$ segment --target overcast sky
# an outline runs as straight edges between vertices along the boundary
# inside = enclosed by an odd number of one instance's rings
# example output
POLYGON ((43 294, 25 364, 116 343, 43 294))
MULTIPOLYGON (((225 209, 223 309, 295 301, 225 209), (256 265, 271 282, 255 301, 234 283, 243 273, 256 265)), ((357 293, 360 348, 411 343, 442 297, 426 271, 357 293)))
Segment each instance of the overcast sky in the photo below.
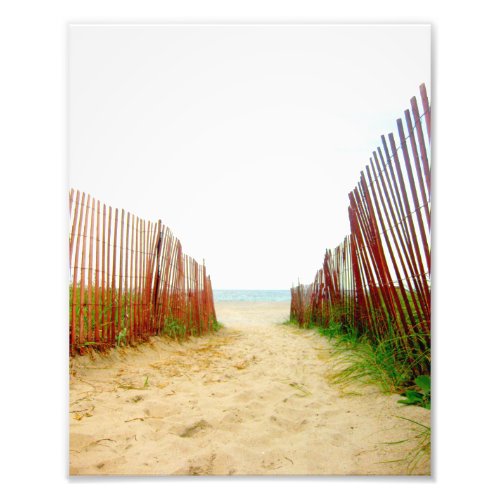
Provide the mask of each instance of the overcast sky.
POLYGON ((353 189, 382 133, 395 131, 395 124, 424 81, 430 93, 431 46, 429 25, 380 26, 73 26, 70 30, 70 95, 69 132, 70 186, 84 191, 114 207, 124 209, 150 221, 162 220, 182 242, 184 251, 200 261, 204 257, 215 288, 284 289, 298 279, 308 284, 322 263, 325 247, 334 248, 349 231, 347 211, 349 191, 353 189))

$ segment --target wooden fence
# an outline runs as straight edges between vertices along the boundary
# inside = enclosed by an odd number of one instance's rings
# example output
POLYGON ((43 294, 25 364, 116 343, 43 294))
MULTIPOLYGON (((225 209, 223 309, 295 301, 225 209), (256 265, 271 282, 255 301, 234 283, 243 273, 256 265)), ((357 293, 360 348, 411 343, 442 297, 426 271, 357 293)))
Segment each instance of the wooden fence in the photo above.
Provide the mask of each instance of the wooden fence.
POLYGON ((114 209, 84 193, 71 189, 69 196, 70 219, 69 255, 70 269, 69 318, 70 353, 82 352, 90 348, 104 349, 121 344, 134 344, 145 340, 151 336, 164 333, 179 336, 189 336, 213 329, 216 319, 211 282, 204 266, 183 253, 180 241, 159 221, 155 223, 141 219, 123 210, 114 209))
MULTIPOLYGON (((327 325, 334 322, 353 327, 365 335, 381 339, 395 332, 409 353, 430 349, 431 314, 431 175, 430 171, 431 111, 425 85, 421 84, 420 91, 422 110, 414 97, 410 100, 411 110, 404 111, 404 120, 397 119, 397 135, 381 136, 381 146, 374 151, 354 190, 349 195, 348 215, 350 222, 350 233, 334 251, 327 250, 322 267, 311 285, 292 288, 291 318, 302 324, 327 325)), ((421 371, 426 371, 426 367, 421 365, 421 371)))

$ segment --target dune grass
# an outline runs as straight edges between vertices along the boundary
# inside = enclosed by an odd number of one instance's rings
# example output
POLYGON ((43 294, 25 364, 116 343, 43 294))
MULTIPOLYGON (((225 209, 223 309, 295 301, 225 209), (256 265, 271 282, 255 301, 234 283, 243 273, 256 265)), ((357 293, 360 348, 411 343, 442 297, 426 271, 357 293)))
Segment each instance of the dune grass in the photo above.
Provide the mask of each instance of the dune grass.
POLYGON ((317 327, 318 331, 332 340, 335 346, 336 359, 340 368, 332 377, 332 382, 342 384, 356 381, 363 384, 375 384, 385 393, 400 393, 405 390, 417 389, 415 382, 415 365, 421 366, 423 359, 430 367, 430 350, 418 351, 408 351, 407 344, 414 340, 418 340, 419 335, 415 334, 404 336, 397 334, 390 327, 385 338, 367 336, 358 332, 355 328, 337 323, 332 323, 327 327, 317 327))
POLYGON ((73 316, 75 320, 74 327, 74 333, 78 346, 87 348, 103 345, 102 336, 107 332, 108 337, 110 329, 114 326, 116 334, 114 347, 128 345, 130 340, 129 325, 136 321, 136 317, 146 325, 150 325, 154 331, 151 335, 166 335, 179 340, 183 340, 191 336, 199 335, 205 331, 218 331, 222 326, 213 315, 209 317, 205 328, 197 316, 196 305, 187 297, 183 297, 183 311, 174 310, 169 305, 167 314, 158 331, 154 325, 153 305, 145 301, 144 294, 133 291, 126 291, 120 294, 115 290, 92 287, 82 290, 79 284, 75 287, 70 283, 68 296, 69 302, 69 324, 71 330, 73 316))
POLYGON ((391 446, 398 446, 409 442, 413 442, 412 448, 402 458, 393 460, 386 461, 383 463, 394 463, 396 462, 405 463, 409 474, 412 474, 415 469, 419 464, 429 462, 431 454, 431 427, 428 426, 414 420, 399 416, 397 418, 410 422, 414 427, 414 434, 410 438, 393 442, 382 443, 391 446))
POLYGON ((360 332, 352 326, 331 321, 327 327, 317 326, 310 322, 300 326, 296 319, 289 319, 283 323, 307 329, 314 329, 329 339, 334 346, 334 362, 336 366, 335 374, 331 378, 331 382, 338 384, 345 385, 353 382, 376 385, 384 393, 399 393, 407 398, 401 403, 410 404, 419 404, 430 409, 430 372, 422 373, 415 369, 424 366, 430 366, 430 348, 420 350, 416 347, 411 350, 407 349, 409 344, 420 346, 424 343, 420 341, 422 336, 418 333, 402 335, 389 327, 387 334, 384 338, 369 335, 360 332), (418 382, 423 383, 428 379, 429 391, 419 392, 423 390, 418 382))

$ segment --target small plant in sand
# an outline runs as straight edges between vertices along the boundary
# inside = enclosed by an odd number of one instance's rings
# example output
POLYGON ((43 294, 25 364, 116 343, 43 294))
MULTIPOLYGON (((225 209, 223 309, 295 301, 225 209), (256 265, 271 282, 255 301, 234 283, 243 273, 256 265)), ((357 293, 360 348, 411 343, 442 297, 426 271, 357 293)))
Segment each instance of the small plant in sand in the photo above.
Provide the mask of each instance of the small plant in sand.
POLYGON ((414 420, 399 416, 398 418, 405 420, 411 423, 415 426, 415 434, 410 438, 398 441, 382 443, 388 445, 395 446, 413 442, 413 445, 409 452, 402 458, 383 462, 384 463, 406 463, 408 474, 413 473, 419 464, 425 464, 430 461, 431 449, 431 428, 428 426, 414 420))
POLYGON ((282 324, 286 326, 295 326, 306 330, 314 328, 314 324, 310 322, 300 325, 298 320, 294 318, 290 318, 290 319, 284 321, 282 324))
POLYGON ((165 318, 162 330, 161 331, 161 335, 166 335, 171 337, 177 340, 180 338, 185 340, 186 334, 186 326, 182 323, 176 318, 172 316, 168 316, 170 317, 165 318))
POLYGON ((408 389, 402 394, 406 398, 398 401, 398 402, 406 405, 416 405, 421 406, 429 410, 431 406, 431 380, 429 376, 422 375, 418 377, 414 381, 416 388, 420 389, 420 392, 413 389, 408 389))
POLYGON ((214 317, 210 317, 209 322, 209 329, 215 332, 217 332, 221 329, 222 329, 224 325, 216 320, 214 317))
POLYGON ((118 335, 116 337, 116 347, 120 347, 123 344, 127 345, 126 344, 127 329, 125 327, 124 329, 120 331, 118 335))

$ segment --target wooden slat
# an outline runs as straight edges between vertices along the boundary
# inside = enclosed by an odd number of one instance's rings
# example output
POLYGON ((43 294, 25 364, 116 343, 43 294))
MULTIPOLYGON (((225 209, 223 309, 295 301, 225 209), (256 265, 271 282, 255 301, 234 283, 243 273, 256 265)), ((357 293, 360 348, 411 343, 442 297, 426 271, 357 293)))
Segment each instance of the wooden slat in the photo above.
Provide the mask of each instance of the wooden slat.
POLYGON ((138 304, 139 298, 139 221, 137 215, 134 218, 134 274, 134 289, 133 326, 133 337, 134 343, 137 339, 137 333, 139 330, 139 302, 138 304))
MULTIPOLYGON (((75 237, 75 233, 77 225, 78 219, 78 215, 80 211, 80 202, 79 204, 80 192, 77 190, 76 195, 75 205, 73 213, 73 221, 71 231, 69 246, 69 254, 70 270, 72 267, 72 263, 74 259, 73 254, 73 248, 75 237)), ((70 218, 72 213, 72 207, 70 207, 70 218)))
POLYGON ((125 244, 124 248, 125 252, 124 282, 124 291, 125 297, 124 301, 125 311, 125 321, 124 326, 127 330, 127 337, 131 342, 131 330, 130 326, 131 314, 131 307, 130 303, 131 297, 130 274, 129 262, 131 263, 131 259, 129 260, 130 249, 129 245, 130 227, 130 214, 128 211, 127 214, 125 244))
POLYGON ((93 327, 93 324, 95 309, 93 305, 94 300, 93 295, 93 262, 95 238, 94 237, 94 227, 95 205, 95 199, 92 197, 90 219, 89 249, 88 272, 87 301, 88 332, 87 337, 87 341, 95 341, 95 331, 93 327))
POLYGON ((144 328, 144 275, 144 222, 141 218, 140 222, 139 239, 139 281, 139 331, 142 339, 144 328))
POLYGON ((79 330, 79 334, 77 340, 77 345, 81 345, 85 340, 87 336, 87 329, 85 329, 84 324, 86 318, 88 322, 87 314, 84 314, 85 298, 85 267, 87 264, 86 258, 87 236, 86 238, 90 197, 87 197, 84 209, 85 210, 84 225, 82 239, 82 256, 80 268, 80 293, 79 330))
POLYGON ((112 301, 112 269, 111 264, 112 242, 111 236, 112 234, 112 208, 108 206, 108 222, 107 245, 106 249, 107 253, 106 259, 107 263, 106 267, 107 269, 106 300, 107 311, 106 318, 106 340, 109 346, 112 342, 112 324, 113 320, 112 301))
POLYGON ((411 100, 411 104, 413 116, 415 124, 419 146, 420 157, 422 162, 428 196, 425 199, 430 200, 431 196, 431 179, 429 161, 426 148, 418 105, 417 101, 414 96, 411 100))
POLYGON ((101 329, 101 301, 102 299, 100 277, 100 254, 101 250, 100 245, 101 238, 100 229, 100 221, 101 217, 100 202, 98 199, 97 204, 96 231, 96 256, 95 279, 95 293, 94 291, 96 305, 95 318, 95 327, 94 338, 96 342, 101 342, 100 327, 101 329))
POLYGON ((82 230, 82 223, 83 205, 85 201, 85 192, 82 195, 82 200, 80 204, 76 203, 75 210, 74 221, 78 220, 78 226, 76 246, 73 262, 73 275, 72 298, 72 310, 71 329, 70 342, 72 350, 76 344, 77 337, 76 334, 76 310, 77 304, 78 268, 79 258, 80 242, 82 230))
POLYGON ((124 240, 124 228, 125 212, 122 208, 120 215, 120 237, 119 258, 118 281, 118 292, 117 317, 117 329, 118 333, 121 333, 124 327, 124 324, 122 316, 122 310, 123 278, 123 274, 124 240))
POLYGON ((117 254, 117 244, 118 214, 118 209, 115 209, 115 213, 113 227, 113 254, 112 266, 111 285, 111 338, 110 340, 112 345, 115 345, 117 332, 117 322, 116 285, 116 278, 117 268, 116 264, 117 254))
POLYGON ((425 84, 420 84, 420 93, 424 111, 426 126, 428 134, 428 139, 430 143, 431 140, 431 110, 428 99, 427 90, 425 84))

